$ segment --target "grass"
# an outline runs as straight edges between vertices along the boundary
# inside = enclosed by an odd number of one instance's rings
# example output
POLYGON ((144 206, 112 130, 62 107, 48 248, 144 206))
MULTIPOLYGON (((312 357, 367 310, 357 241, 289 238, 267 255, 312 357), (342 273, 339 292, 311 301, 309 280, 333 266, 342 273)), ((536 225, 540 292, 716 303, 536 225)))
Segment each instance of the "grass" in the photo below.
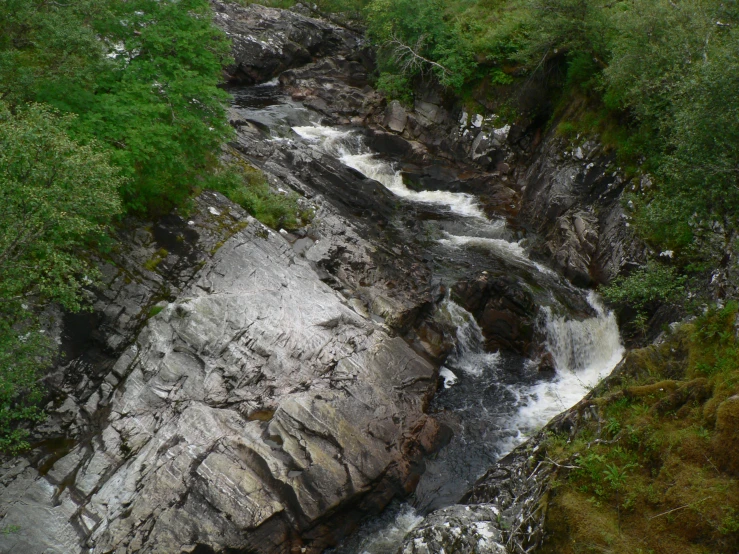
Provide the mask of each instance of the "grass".
POLYGON ((671 554, 714 554, 739 550, 739 397, 739 345, 733 328, 738 309, 734 304, 712 311, 675 331, 663 344, 630 352, 620 375, 592 403, 598 407, 599 417, 584 423, 574 437, 554 435, 547 442, 547 455, 561 464, 578 467, 560 472, 549 498, 546 528, 548 538, 541 552, 563 554, 594 552, 671 554))
POLYGON ((235 203, 240 205, 261 222, 271 228, 278 230, 283 228, 289 230, 296 229, 310 222, 315 215, 312 210, 301 207, 300 196, 293 191, 274 190, 270 185, 262 172, 246 163, 238 161, 225 168, 209 185, 223 194, 235 203))
POLYGON ((149 271, 154 272, 162 261, 168 256, 168 252, 165 248, 161 248, 155 252, 152 257, 144 263, 144 268, 149 271))

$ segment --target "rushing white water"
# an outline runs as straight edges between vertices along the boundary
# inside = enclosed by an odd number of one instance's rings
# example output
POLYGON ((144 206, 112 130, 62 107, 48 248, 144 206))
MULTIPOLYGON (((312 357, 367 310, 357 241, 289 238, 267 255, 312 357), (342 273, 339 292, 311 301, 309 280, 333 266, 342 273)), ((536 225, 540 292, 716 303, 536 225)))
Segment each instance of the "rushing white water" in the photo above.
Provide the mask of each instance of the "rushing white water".
MULTIPOLYGON (((457 345, 454 353, 446 363, 454 369, 460 370, 469 375, 480 377, 485 371, 496 367, 500 357, 500 353, 489 353, 484 350, 484 339, 482 331, 472 314, 448 298, 440 305, 440 315, 442 319, 447 319, 456 329, 457 345)), ((441 369, 451 372, 449 368, 445 367, 441 369)))
MULTIPOLYGON (((472 445, 487 452, 476 452, 477 463, 484 463, 487 455, 496 459, 510 451, 543 426, 554 416, 575 404, 595 385, 611 371, 622 357, 623 350, 615 317, 605 310, 593 292, 586 298, 596 312, 596 316, 580 321, 554 315, 550 307, 541 307, 542 324, 546 337, 545 346, 555 362, 556 375, 548 380, 536 376, 507 383, 501 353, 486 353, 484 336, 474 316, 448 298, 440 305, 438 317, 444 319, 456 329, 456 348, 441 370, 445 389, 463 387, 465 399, 453 409, 466 421, 440 458, 447 457, 447 463, 456 464, 474 480, 477 466, 460 464, 460 460, 472 445), (494 445, 477 445, 489 433, 494 445), (490 398, 491 392, 498 397, 498 402, 490 398)), ((556 278, 556 273, 530 259, 521 241, 505 240, 511 236, 503 220, 488 221, 473 195, 440 191, 413 191, 406 186, 400 171, 370 151, 356 132, 314 125, 292 128, 299 136, 316 144, 325 152, 336 157, 346 165, 379 182, 396 195, 409 201, 442 206, 469 221, 469 234, 452 234, 446 231, 437 242, 448 249, 482 249, 501 259, 520 267, 530 267, 556 278)), ((389 552, 397 548, 404 535, 421 520, 410 505, 402 505, 400 509, 385 515, 383 523, 345 552, 368 554, 389 552)))
MULTIPOLYGON (((524 440, 529 432, 538 430, 559 413, 571 407, 584 397, 596 384, 610 373, 623 356, 624 349, 621 343, 618 327, 614 314, 605 310, 594 292, 589 292, 587 300, 596 312, 595 316, 581 321, 553 316, 550 308, 542 307, 546 337, 545 348, 553 357, 557 373, 554 379, 515 387, 515 396, 520 398, 520 404, 508 423, 508 428, 517 432, 508 442, 506 452, 524 440)), ((479 377, 495 369, 500 359, 500 353, 489 353, 484 350, 484 338, 480 328, 471 314, 449 299, 445 299, 441 309, 443 313, 456 327, 457 343, 456 351, 447 364, 456 369, 461 369, 467 374, 479 377)))
POLYGON ((518 411, 512 423, 520 432, 520 437, 512 443, 511 447, 516 446, 519 441, 526 438, 526 434, 539 429, 555 416, 578 402, 599 382, 608 375, 621 360, 624 352, 616 319, 612 312, 607 312, 594 292, 590 292, 587 298, 597 316, 580 321, 554 316, 548 307, 542 308, 545 317, 546 349, 553 357, 556 369, 556 377, 551 381, 538 383, 525 392, 530 398, 518 411))
MULTIPOLYGON (((414 508, 407 504, 393 504, 386 510, 385 520, 376 520, 373 525, 369 525, 352 538, 347 546, 349 551, 358 554, 393 554, 401 543, 404 537, 422 522, 423 518, 414 508)), ((343 549, 339 552, 347 551, 343 549)))
POLYGON ((402 174, 389 163, 372 153, 363 143, 361 135, 352 131, 345 131, 323 126, 301 126, 292 129, 304 139, 320 144, 323 150, 338 157, 344 164, 379 182, 397 196, 412 201, 446 207, 452 212, 467 217, 486 218, 475 197, 468 194, 443 191, 413 191, 404 184, 402 174))
POLYGON ((525 249, 521 244, 523 241, 514 242, 499 238, 494 238, 482 236, 462 236, 445 233, 445 238, 439 239, 438 243, 449 247, 468 248, 479 248, 487 250, 507 261, 515 264, 535 268, 540 272, 552 276, 556 276, 556 273, 550 269, 530 259, 525 249))
POLYGON ((481 247, 494 251, 503 257, 519 261, 529 262, 525 249, 517 242, 510 242, 503 239, 471 236, 458 236, 445 233, 446 237, 437 241, 441 244, 457 247, 481 247))

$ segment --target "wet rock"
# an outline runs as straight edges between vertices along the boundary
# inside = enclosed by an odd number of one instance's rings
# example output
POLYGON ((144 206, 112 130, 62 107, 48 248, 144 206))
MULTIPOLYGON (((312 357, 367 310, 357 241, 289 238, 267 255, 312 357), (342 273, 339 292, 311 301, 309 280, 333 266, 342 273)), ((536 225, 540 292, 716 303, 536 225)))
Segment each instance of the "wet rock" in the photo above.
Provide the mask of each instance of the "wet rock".
POLYGON ((443 552, 459 554, 504 554, 508 551, 503 545, 503 538, 497 522, 499 513, 495 507, 483 505, 481 506, 453 506, 433 512, 420 526, 414 529, 404 541, 403 546, 397 550, 397 554, 434 554, 443 552))
POLYGON ((515 277, 500 276, 496 277, 483 273, 476 279, 457 282, 452 288, 452 298, 459 304, 474 315, 480 326, 486 339, 486 347, 487 351, 511 350, 524 354, 530 353, 535 333, 538 309, 530 292, 522 286, 515 277))
POLYGON ((538 372, 551 373, 556 371, 556 363, 553 355, 549 352, 545 352, 541 357, 537 365, 538 372))
POLYGON ((5 465, 0 500, 7 525, 20 525, 24 533, 0 535, 0 550, 28 552, 181 552, 201 545, 216 551, 234 549, 268 553, 284 552, 295 546, 317 553, 334 540, 336 529, 383 505, 397 492, 409 490, 420 468, 421 457, 434 449, 439 428, 422 412, 437 383, 434 368, 413 353, 403 340, 391 337, 382 327, 349 308, 341 296, 319 280, 309 261, 297 256, 288 242, 217 195, 208 193, 199 199, 199 213, 210 207, 239 216, 245 224, 220 246, 178 298, 151 319, 117 365, 115 383, 104 399, 107 408, 97 415, 101 424, 88 443, 82 443, 45 469, 31 465, 5 465))
POLYGON ((317 57, 331 55, 351 55, 362 48, 363 40, 360 35, 332 23, 310 17, 291 11, 264 7, 256 4, 245 6, 219 0, 211 0, 215 15, 215 22, 229 37, 232 42, 234 64, 225 69, 230 82, 244 84, 254 84, 270 80, 289 68, 298 67, 314 61, 317 57))
POLYGON ((379 113, 385 102, 381 95, 368 87, 369 75, 373 68, 373 57, 369 55, 358 55, 356 60, 339 56, 321 59, 317 62, 300 68, 286 71, 279 76, 280 83, 295 99, 304 101, 321 113, 330 121, 334 122, 355 120, 363 125, 372 114, 379 113))

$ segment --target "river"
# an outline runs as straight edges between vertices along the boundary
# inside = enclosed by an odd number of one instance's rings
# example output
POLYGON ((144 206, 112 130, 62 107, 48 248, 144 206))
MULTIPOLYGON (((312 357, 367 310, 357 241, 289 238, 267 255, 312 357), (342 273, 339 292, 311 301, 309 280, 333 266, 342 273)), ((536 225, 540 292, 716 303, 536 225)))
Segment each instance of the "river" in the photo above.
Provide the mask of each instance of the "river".
POLYGON ((486 352, 483 333, 472 315, 448 297, 438 307, 437 316, 456 328, 456 347, 439 372, 445 382, 428 409, 454 433, 449 443, 426 461, 426 469, 413 495, 400 502, 394 502, 380 516, 369 518, 356 534, 335 550, 333 554, 386 554, 395 552, 405 536, 430 511, 457 502, 470 486, 493 464, 562 411, 574 405, 621 361, 623 350, 616 320, 592 291, 576 289, 541 262, 530 259, 525 237, 509 227, 504 218, 487 215, 479 200, 472 194, 442 190, 418 190, 407 185, 401 161, 381 156, 371 150, 361 129, 324 126, 320 116, 282 94, 276 82, 234 91, 234 107, 239 116, 264 128, 269 140, 284 142, 302 141, 381 184, 408 208, 402 217, 420 217, 423 231, 414 235, 433 260, 435 276, 449 287, 470 272, 493 271, 512 273, 536 294, 540 306, 538 324, 556 368, 554 375, 538 372, 536 361, 508 352, 486 352), (584 319, 571 316, 562 298, 575 297, 592 307, 592 315, 584 319))

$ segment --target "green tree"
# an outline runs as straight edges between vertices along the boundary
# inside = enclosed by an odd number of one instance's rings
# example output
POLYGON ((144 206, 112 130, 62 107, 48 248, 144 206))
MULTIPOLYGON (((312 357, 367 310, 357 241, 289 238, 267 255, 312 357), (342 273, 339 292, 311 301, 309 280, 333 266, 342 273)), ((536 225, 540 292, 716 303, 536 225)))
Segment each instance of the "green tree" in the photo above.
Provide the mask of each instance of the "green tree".
POLYGON ((201 180, 216 167, 220 147, 231 133, 224 111, 225 92, 218 88, 222 67, 228 56, 229 44, 224 34, 214 26, 207 0, 181 0, 177 2, 161 2, 154 0, 72 0, 62 3, 43 0, 0 0, 0 97, 12 106, 31 101, 48 103, 62 111, 79 115, 69 131, 82 142, 95 139, 110 146, 112 162, 120 167, 127 179, 121 191, 127 209, 139 211, 162 212, 184 201, 201 180))
POLYGON ((82 145, 69 138, 68 131, 75 123, 75 117, 61 115, 48 107, 33 105, 19 109, 14 115, 0 103, 0 449, 12 451, 23 446, 24 430, 18 426, 19 422, 37 419, 40 413, 34 404, 40 397, 36 375, 51 358, 53 348, 38 327, 35 316, 48 302, 56 302, 73 312, 82 308, 81 291, 97 279, 99 273, 83 253, 91 244, 105 235, 109 221, 121 211, 117 191, 122 182, 106 151, 95 143, 82 145))
POLYGON ((425 74, 433 74, 442 84, 459 90, 475 68, 472 50, 459 33, 459 29, 446 12, 446 3, 440 0, 373 0, 366 9, 369 36, 380 48, 380 69, 382 73, 380 84, 397 93, 415 77, 425 74))

